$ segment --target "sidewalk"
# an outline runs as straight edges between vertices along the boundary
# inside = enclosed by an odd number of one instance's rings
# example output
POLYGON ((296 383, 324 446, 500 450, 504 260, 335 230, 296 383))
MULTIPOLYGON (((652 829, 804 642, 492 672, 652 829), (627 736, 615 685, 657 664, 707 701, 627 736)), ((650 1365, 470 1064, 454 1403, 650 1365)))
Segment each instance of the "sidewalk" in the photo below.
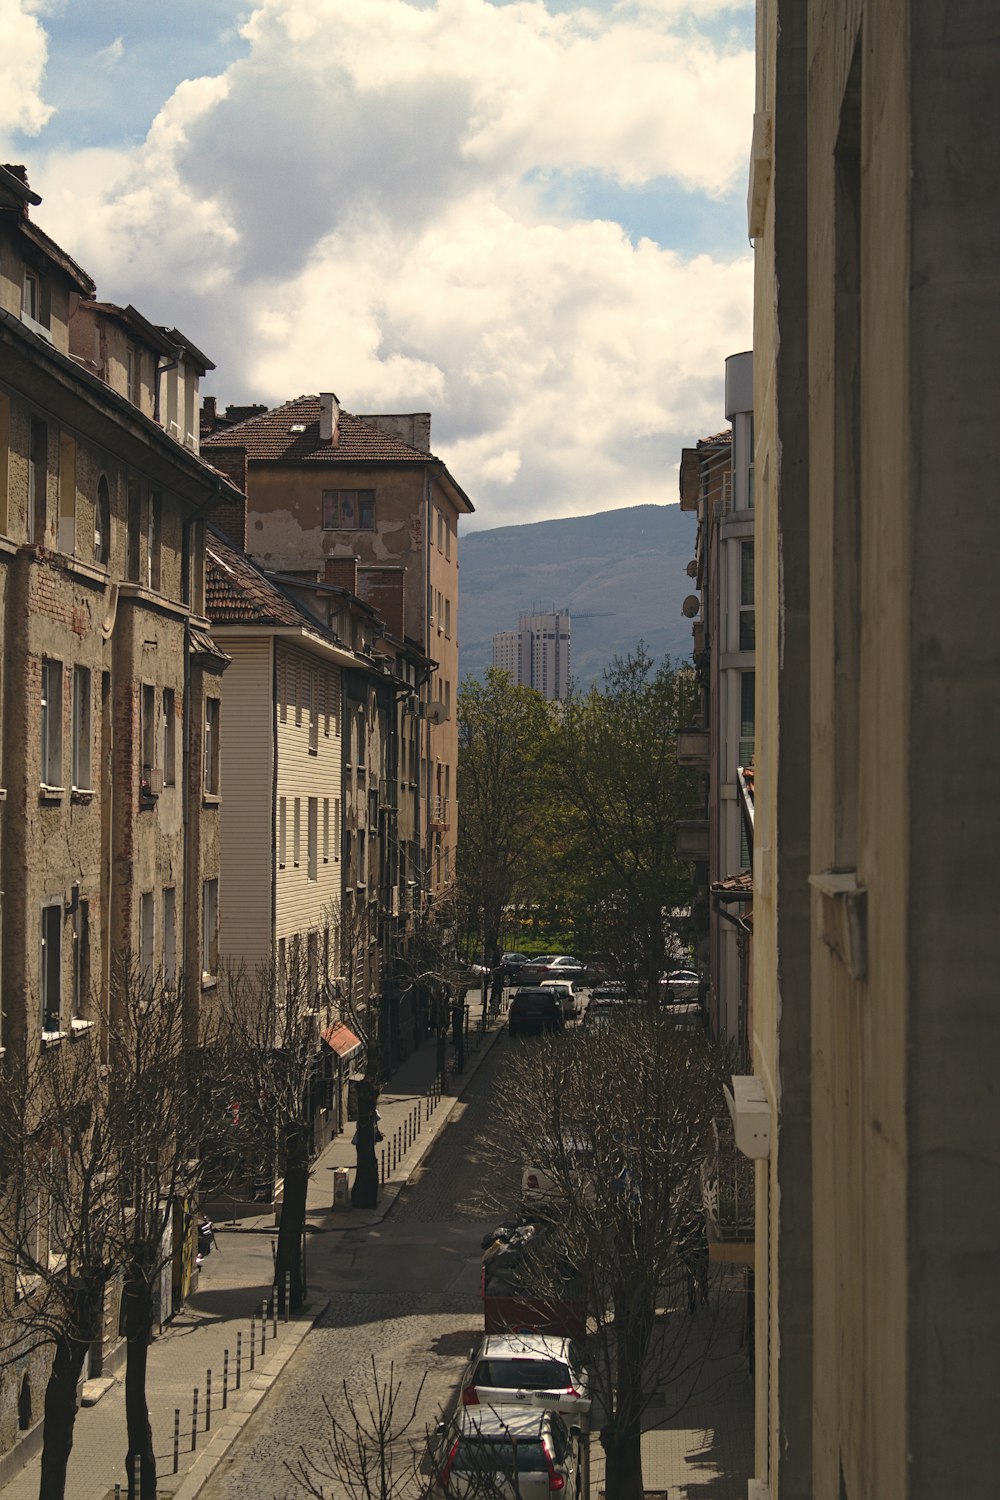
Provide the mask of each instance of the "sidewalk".
MULTIPOLYGON (((203 1262, 198 1290, 149 1348, 147 1392, 158 1468, 158 1496, 192 1500, 326 1307, 326 1301, 315 1301, 301 1317, 262 1323, 261 1312, 272 1288, 274 1219, 270 1210, 237 1225, 216 1224, 217 1247, 203 1262), (174 1473, 175 1411, 180 1412, 177 1469, 174 1473), (197 1390, 196 1447, 192 1446, 193 1409, 197 1390)), ((334 1168, 354 1166, 349 1133, 335 1139, 314 1163, 308 1195, 306 1253, 315 1233, 362 1228, 380 1222, 444 1128, 465 1087, 500 1033, 496 1023, 490 1031, 468 1034, 464 1073, 450 1077, 444 1094, 435 1095, 436 1047, 431 1038, 402 1064, 379 1097, 386 1175, 375 1210, 332 1209, 334 1168)), ((78 1411, 66 1492, 76 1500, 112 1500, 117 1482, 126 1490, 125 1468, 124 1366, 97 1404, 78 1411)), ((36 1457, 2 1488, 3 1500, 37 1500, 40 1463, 36 1457)), ((469 992, 474 1024, 479 1018, 478 992, 469 992)), ((455 1054, 449 1045, 449 1067, 455 1054)))

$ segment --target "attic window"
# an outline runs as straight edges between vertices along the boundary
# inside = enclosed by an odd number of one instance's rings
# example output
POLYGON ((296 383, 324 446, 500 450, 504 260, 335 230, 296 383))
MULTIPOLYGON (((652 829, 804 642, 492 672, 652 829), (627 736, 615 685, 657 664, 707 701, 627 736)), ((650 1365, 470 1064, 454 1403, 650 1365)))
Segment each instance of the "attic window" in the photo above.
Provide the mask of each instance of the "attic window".
POLYGON ((292 424, 289 429, 290 434, 300 434, 306 431, 306 423, 297 422, 292 424))

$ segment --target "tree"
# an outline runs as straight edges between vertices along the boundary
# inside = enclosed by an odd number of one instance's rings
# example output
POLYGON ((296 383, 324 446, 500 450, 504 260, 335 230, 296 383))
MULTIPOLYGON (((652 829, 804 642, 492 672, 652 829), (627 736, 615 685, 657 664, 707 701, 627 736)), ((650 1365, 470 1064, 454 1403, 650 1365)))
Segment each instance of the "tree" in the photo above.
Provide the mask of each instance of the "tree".
POLYGON ((676 764, 676 734, 690 716, 693 688, 688 674, 654 662, 641 646, 635 654, 615 661, 606 672, 602 686, 570 699, 554 729, 550 765, 555 798, 568 827, 567 887, 575 892, 580 925, 588 928, 591 949, 607 953, 621 977, 652 1006, 658 1003, 659 981, 666 965, 665 911, 691 902, 690 866, 676 858, 676 822, 690 807, 694 789, 691 775, 676 764))
POLYGON ((198 1195, 202 1175, 212 1165, 215 1087, 226 1088, 223 1054, 204 1027, 193 1027, 182 989, 146 975, 127 953, 114 962, 109 1009, 88 1032, 72 1041, 10 1062, 0 1112, 0 1141, 5 1167, 5 1200, 0 1217, 0 1256, 5 1307, 16 1328, 14 1354, 48 1342, 54 1348, 45 1401, 41 1493, 47 1500, 63 1495, 74 1430, 77 1386, 88 1351, 102 1337, 105 1287, 115 1275, 122 1275, 127 1353, 125 1384, 130 1498, 138 1461, 143 1500, 156 1496, 156 1470, 146 1396, 146 1363, 160 1272, 174 1254, 173 1222, 198 1195))
POLYGON ((0 1155, 4 1168, 4 1189, 0 1212, 0 1307, 9 1336, 0 1357, 7 1364, 42 1346, 52 1346, 52 1359, 45 1394, 40 1494, 48 1500, 63 1497, 75 1426, 78 1385, 89 1350, 101 1336, 105 1286, 112 1273, 116 1195, 111 1136, 107 1127, 107 1094, 94 1032, 71 1045, 25 1059, 9 1054, 0 1104, 0 1155))
POLYGON ((304 1301, 302 1254, 311 1153, 312 1119, 312 1085, 323 1027, 334 1019, 332 1004, 320 994, 317 977, 297 940, 284 957, 254 968, 230 967, 221 976, 221 1009, 227 1031, 234 1039, 234 1109, 239 1121, 231 1136, 232 1149, 247 1175, 280 1173, 284 1182, 276 1250, 275 1275, 279 1308, 284 1311, 286 1285, 289 1289, 290 1311, 300 1312, 304 1301))
POLYGON ((156 1318, 157 1291, 162 1269, 172 1258, 175 1233, 189 1225, 205 1179, 217 1179, 227 1140, 228 1107, 232 1098, 231 1034, 218 1026, 215 1015, 194 1022, 183 987, 146 973, 130 955, 123 955, 114 967, 107 1027, 109 1064, 105 1108, 117 1187, 114 1261, 122 1269, 127 1353, 125 1388, 129 1500, 134 1500, 134 1470, 139 1463, 141 1500, 155 1500, 157 1478, 146 1390, 147 1360, 156 1318))
POLYGON ((505 1081, 505 1124, 492 1137, 520 1165, 529 1160, 554 1180, 559 1208, 557 1223, 562 1262, 557 1276, 547 1256, 530 1269, 541 1299, 560 1301, 566 1262, 579 1269, 589 1321, 592 1390, 605 1416, 601 1436, 606 1456, 606 1492, 610 1500, 642 1500, 641 1417, 651 1386, 670 1379, 680 1388, 679 1409, 699 1374, 706 1344, 704 1327, 692 1341, 693 1319, 688 1314, 692 1268, 704 1245, 699 1182, 727 1063, 725 1054, 700 1034, 678 1033, 668 1012, 653 1013, 629 1005, 607 1030, 576 1033, 518 1048, 505 1081))
POLYGON ((503 671, 489 669, 484 682, 469 678, 462 683, 457 702, 459 749, 457 788, 462 821, 458 855, 458 877, 466 909, 482 931, 484 953, 489 958, 499 951, 503 917, 520 881, 529 872, 533 842, 545 815, 545 758, 551 730, 549 711, 543 698, 532 689, 514 684, 503 671))

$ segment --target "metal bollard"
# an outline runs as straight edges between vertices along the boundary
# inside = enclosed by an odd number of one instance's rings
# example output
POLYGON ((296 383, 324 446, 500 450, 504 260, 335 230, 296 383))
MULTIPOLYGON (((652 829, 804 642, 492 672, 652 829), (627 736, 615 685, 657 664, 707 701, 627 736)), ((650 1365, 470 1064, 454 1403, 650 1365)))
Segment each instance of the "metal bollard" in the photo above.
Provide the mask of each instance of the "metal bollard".
POLYGON ((140 1493, 141 1461, 141 1455, 137 1453, 133 1455, 132 1468, 132 1485, 133 1493, 137 1498, 140 1493))
POLYGON ((211 1428, 212 1388, 212 1372, 209 1368, 206 1373, 206 1391, 205 1414, 205 1431, 209 1432, 211 1428))
POLYGON ((251 1313, 250 1320, 250 1371, 254 1371, 255 1365, 256 1341, 256 1322, 255 1315, 251 1313))
POLYGON ((223 1381, 222 1404, 223 1411, 228 1408, 229 1372, 229 1349, 224 1350, 223 1369, 223 1381))
POLYGON ((264 1299, 261 1306, 261 1343, 260 1352, 263 1357, 266 1351, 267 1314, 268 1308, 266 1299, 264 1299))
POLYGON ((116 1481, 114 1489, 114 1500, 121 1500, 121 1483, 116 1481))
POLYGON ((191 1440, 191 1452, 196 1451, 197 1443, 198 1418, 199 1393, 198 1388, 194 1388, 193 1393, 191 1440))
MULTIPOLYGON (((272 1293, 271 1301, 272 1323, 272 1335, 276 1340, 277 1334, 278 1308, 278 1291, 276 1285, 272 1293)), ((287 1281, 287 1272, 286 1274, 286 1283, 287 1281)))
POLYGON ((380 1180, 383 1184, 386 1180, 385 1165, 385 1152, 384 1145, 380 1152, 380 1180))
POLYGON ((286 1270, 285 1275, 285 1313, 284 1320, 287 1324, 290 1314, 291 1282, 291 1272, 286 1270))
POLYGON ((180 1425, 181 1412, 178 1407, 174 1412, 173 1456, 173 1473, 177 1474, 179 1470, 180 1425))
POLYGON ((242 1332, 237 1332, 236 1360, 236 1389, 239 1390, 241 1386, 242 1348, 242 1332))

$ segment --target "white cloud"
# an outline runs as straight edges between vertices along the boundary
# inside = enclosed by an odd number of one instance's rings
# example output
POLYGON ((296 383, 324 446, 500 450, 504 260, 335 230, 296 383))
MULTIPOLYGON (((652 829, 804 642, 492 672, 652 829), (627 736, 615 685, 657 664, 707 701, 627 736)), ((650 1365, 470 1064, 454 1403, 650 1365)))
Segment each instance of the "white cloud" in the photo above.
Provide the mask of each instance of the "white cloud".
POLYGON ((634 244, 617 223, 578 218, 543 201, 537 176, 582 171, 629 185, 668 177, 687 190, 719 195, 743 177, 752 102, 752 58, 714 42, 690 18, 722 9, 707 0, 682 8, 666 0, 552 14, 537 0, 495 7, 484 0, 442 0, 420 7, 397 0, 262 0, 243 29, 250 53, 219 76, 184 82, 163 106, 140 148, 51 156, 32 166, 32 182, 45 196, 39 219, 98 278, 101 295, 132 301, 151 318, 181 326, 220 366, 210 385, 221 400, 283 400, 308 390, 335 389, 350 410, 432 410, 434 443, 488 524, 675 498, 679 446, 721 426, 723 357, 749 343, 752 289, 748 255, 726 265, 703 256, 691 261, 646 238, 634 244))
POLYGON ((97 52, 97 60, 106 68, 113 68, 122 58, 124 54, 124 41, 122 36, 118 36, 106 47, 97 52))
POLYGON ((23 0, 0 0, 0 55, 3 59, 4 78, 0 96, 0 142, 7 151, 6 138, 16 131, 36 136, 54 112, 40 97, 47 55, 47 40, 45 32, 34 13, 39 7, 23 0))

